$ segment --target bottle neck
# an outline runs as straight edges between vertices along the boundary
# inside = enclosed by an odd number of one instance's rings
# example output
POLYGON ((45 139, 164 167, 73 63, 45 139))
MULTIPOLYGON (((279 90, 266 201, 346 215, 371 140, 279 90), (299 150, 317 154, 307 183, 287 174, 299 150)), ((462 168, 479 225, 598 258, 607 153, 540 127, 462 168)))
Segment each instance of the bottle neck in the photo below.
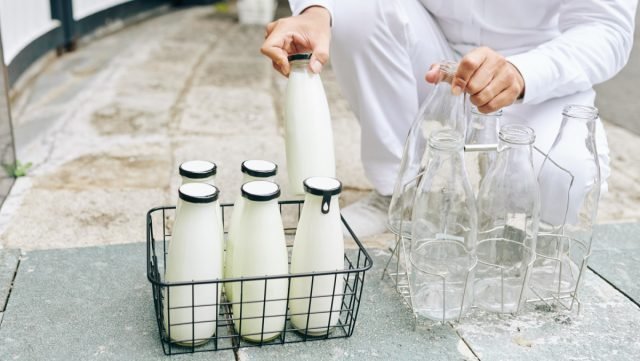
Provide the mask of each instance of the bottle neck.
POLYGON ((249 175, 250 174, 243 173, 243 183, 246 183, 252 181, 271 181, 273 180, 273 176, 263 177, 257 177, 249 175))
POLYGON ((291 73, 292 72, 308 74, 314 74, 309 71, 309 61, 307 60, 297 60, 290 62, 291 73))

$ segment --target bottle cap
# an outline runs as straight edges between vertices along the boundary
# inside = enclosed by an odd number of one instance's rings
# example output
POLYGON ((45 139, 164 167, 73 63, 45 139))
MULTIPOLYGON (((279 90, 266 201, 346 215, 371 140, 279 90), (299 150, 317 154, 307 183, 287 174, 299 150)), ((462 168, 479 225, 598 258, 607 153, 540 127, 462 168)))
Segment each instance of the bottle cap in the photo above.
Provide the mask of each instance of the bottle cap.
POLYGON ((321 210, 323 214, 327 214, 329 212, 331 199, 332 196, 340 194, 342 190, 342 183, 337 179, 329 177, 311 177, 306 179, 303 182, 305 192, 313 195, 322 196, 322 203, 321 210))
POLYGON ((289 62, 293 61, 304 60, 310 60, 312 53, 300 53, 298 54, 293 54, 288 56, 288 60, 289 62))
POLYGON ((189 183, 180 186, 179 191, 179 198, 187 202, 194 203, 209 203, 213 202, 217 200, 219 196, 219 192, 218 188, 209 184, 205 183, 189 183))
POLYGON ((264 201, 268 201, 276 199, 280 196, 280 187, 276 183, 268 181, 252 181, 246 183, 242 185, 241 190, 242 197, 250 200, 259 202, 264 201))
POLYGON ((210 177, 216 175, 217 171, 217 167, 215 163, 207 161, 197 160, 193 160, 182 163, 179 168, 179 174, 188 178, 195 179, 202 179, 210 177))
POLYGON ((275 176, 277 172, 277 165, 273 162, 262 160, 247 160, 242 163, 241 168, 242 173, 255 177, 260 178, 264 178, 268 177, 275 176))

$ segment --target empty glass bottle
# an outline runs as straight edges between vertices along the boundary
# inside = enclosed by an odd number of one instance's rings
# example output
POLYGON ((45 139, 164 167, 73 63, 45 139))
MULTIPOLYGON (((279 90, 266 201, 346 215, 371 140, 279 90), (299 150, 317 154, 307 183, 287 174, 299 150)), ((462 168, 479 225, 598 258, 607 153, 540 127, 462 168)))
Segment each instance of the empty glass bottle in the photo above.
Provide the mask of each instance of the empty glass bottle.
POLYGON ((537 297, 544 299, 557 299, 576 296, 581 277, 586 267, 591 248, 593 225, 596 219, 601 186, 600 169, 595 138, 595 132, 598 110, 591 106, 569 105, 563 109, 563 117, 559 133, 541 166, 538 176, 541 194, 541 220, 536 250, 537 256, 532 275, 531 288, 537 297))
POLYGON ((434 130, 443 129, 454 129, 465 135, 466 124, 465 111, 465 97, 461 95, 456 96, 451 93, 451 83, 457 69, 457 62, 445 61, 439 65, 439 81, 430 94, 421 106, 417 116, 410 129, 404 148, 400 169, 396 181, 388 215, 388 227, 393 233, 409 236, 411 232, 411 209, 418 181, 416 177, 424 168, 427 162, 424 158, 428 137, 434 130))
POLYGON ((498 149, 496 160, 481 183, 478 198, 478 238, 477 251, 478 263, 475 276, 475 304, 481 308, 492 312, 507 313, 517 313, 525 297, 525 292, 533 263, 535 259, 535 248, 538 229, 540 205, 538 185, 532 162, 532 145, 535 139, 534 131, 530 128, 519 124, 511 124, 500 127, 498 149))
POLYGON ((417 315, 443 321, 458 318, 472 305, 472 284, 473 272, 476 262, 475 258, 477 215, 475 200, 467 176, 463 159, 463 135, 453 130, 439 130, 430 135, 426 166, 418 187, 413 208, 409 274, 412 308, 417 315))

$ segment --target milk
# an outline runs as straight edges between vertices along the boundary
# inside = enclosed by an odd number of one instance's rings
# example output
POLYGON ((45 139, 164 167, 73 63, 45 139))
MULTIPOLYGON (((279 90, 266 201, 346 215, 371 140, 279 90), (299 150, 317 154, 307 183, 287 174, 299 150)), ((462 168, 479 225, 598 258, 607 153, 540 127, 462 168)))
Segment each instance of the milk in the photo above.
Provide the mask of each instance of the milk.
MULTIPOLYGON (((291 262, 291 274, 300 273, 338 271, 344 270, 344 244, 338 200, 338 196, 341 191, 341 183, 334 178, 320 177, 306 179, 304 184, 307 191, 293 246, 291 262)), ((309 277, 299 277, 291 279, 290 301, 291 321, 294 327, 301 332, 313 335, 327 334, 339 319, 342 302, 343 287, 344 283, 343 274, 309 277)))
MULTIPOLYGON (((219 219, 218 190, 213 186, 203 183, 191 183, 180 187, 179 193, 182 203, 174 223, 172 240, 169 246, 166 262, 165 282, 176 283, 222 279, 223 253, 223 238, 219 223, 210 221, 219 219)), ((164 304, 164 325, 171 340, 181 345, 204 344, 215 334, 221 286, 216 284, 204 284, 202 285, 171 286, 163 290, 164 304)))
MULTIPOLYGON (((234 275, 240 277, 286 276, 288 266, 287 253, 284 230, 277 200, 280 194, 279 187, 274 183, 266 181, 252 181, 241 186, 244 202, 235 236, 235 248, 232 259, 234 275)), ((245 339, 255 342, 267 341, 278 337, 284 328, 286 316, 286 303, 288 284, 287 277, 278 279, 246 281, 232 284, 233 294, 236 302, 232 306, 235 330, 245 339)))
MULTIPOLYGON (((234 204, 228 236, 225 249, 225 259, 224 274, 226 279, 238 277, 234 271, 233 255, 236 245, 236 240, 238 233, 242 211, 244 207, 244 199, 240 191, 234 204)), ((273 162, 262 160, 247 160, 242 163, 241 170, 243 174, 243 180, 242 184, 256 180, 270 180, 277 174, 277 165, 273 162)), ((225 292, 227 300, 231 302, 235 302, 236 298, 233 292, 233 283, 225 283, 225 292)))
POLYGON ((329 108, 320 76, 308 70, 308 55, 298 54, 290 57, 291 67, 286 93, 285 120, 285 138, 290 190, 292 194, 304 194, 303 183, 304 179, 314 176, 320 176, 335 177, 335 160, 333 138, 329 108), (307 59, 295 60, 303 57, 307 59))

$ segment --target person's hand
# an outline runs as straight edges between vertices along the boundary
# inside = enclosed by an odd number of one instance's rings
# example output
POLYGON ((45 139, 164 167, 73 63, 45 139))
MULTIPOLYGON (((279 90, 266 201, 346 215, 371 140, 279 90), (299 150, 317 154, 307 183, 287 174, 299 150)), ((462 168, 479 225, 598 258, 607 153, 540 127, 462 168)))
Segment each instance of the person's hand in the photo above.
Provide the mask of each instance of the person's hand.
MULTIPOLYGON (((476 106, 481 113, 490 113, 512 104, 524 94, 524 79, 515 66, 510 63, 501 55, 488 47, 480 47, 473 50, 464 56, 459 64, 458 69, 452 82, 452 93, 458 95, 464 92, 469 93, 471 103, 476 106)), ((438 81, 437 67, 432 67, 426 76, 426 80, 432 84, 438 81)))
POLYGON ((315 73, 319 73, 329 58, 329 49, 331 34, 331 22, 330 13, 324 7, 314 6, 307 9, 300 15, 277 20, 267 25, 265 40, 261 48, 261 52, 272 60, 274 68, 284 75, 288 77, 290 66, 287 57, 292 54, 309 52, 313 53, 309 65, 310 70, 315 73))

